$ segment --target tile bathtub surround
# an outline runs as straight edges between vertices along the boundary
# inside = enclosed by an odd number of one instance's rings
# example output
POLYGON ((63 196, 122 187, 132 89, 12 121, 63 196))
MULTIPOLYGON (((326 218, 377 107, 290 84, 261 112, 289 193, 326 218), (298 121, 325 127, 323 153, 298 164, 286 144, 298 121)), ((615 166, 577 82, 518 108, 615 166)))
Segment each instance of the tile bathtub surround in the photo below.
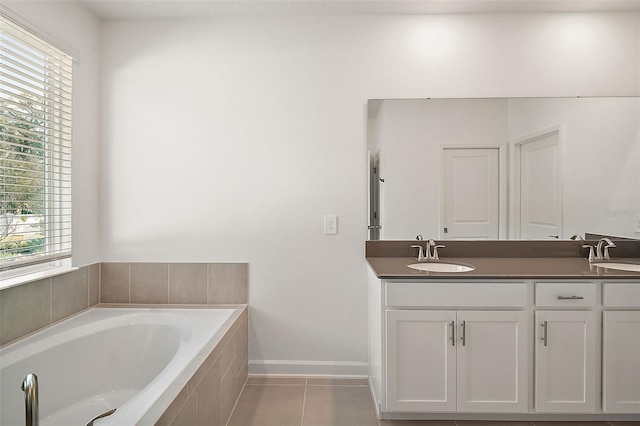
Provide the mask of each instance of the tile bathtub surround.
POLYGON ((100 284, 100 264, 93 264, 68 273, 0 290, 0 345, 4 345, 54 323, 69 317, 97 304, 100 284))
POLYGON ((195 361, 198 365, 194 372, 186 378, 184 384, 168 407, 155 424, 159 426, 170 425, 200 425, 225 426, 248 375, 248 314, 246 308, 239 317, 210 352, 203 357, 195 361))
POLYGON ((100 303, 197 304, 248 304, 248 263, 102 263, 100 303))

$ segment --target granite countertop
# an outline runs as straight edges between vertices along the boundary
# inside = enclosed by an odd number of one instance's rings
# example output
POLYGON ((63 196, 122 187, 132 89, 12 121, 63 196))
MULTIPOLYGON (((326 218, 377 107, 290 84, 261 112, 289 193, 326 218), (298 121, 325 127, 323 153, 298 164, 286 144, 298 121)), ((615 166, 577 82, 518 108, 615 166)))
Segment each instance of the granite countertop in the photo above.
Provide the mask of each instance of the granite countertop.
MULTIPOLYGON (((419 271, 408 267, 409 264, 418 263, 415 257, 397 257, 387 256, 381 257, 367 256, 366 260, 378 278, 384 279, 526 279, 640 279, 640 272, 632 272, 601 268, 591 265, 586 258, 580 257, 453 257, 441 257, 440 262, 459 263, 475 266, 474 271, 455 273, 431 272, 419 271)), ((612 259, 611 262, 640 263, 640 258, 625 258, 623 259, 612 259)))

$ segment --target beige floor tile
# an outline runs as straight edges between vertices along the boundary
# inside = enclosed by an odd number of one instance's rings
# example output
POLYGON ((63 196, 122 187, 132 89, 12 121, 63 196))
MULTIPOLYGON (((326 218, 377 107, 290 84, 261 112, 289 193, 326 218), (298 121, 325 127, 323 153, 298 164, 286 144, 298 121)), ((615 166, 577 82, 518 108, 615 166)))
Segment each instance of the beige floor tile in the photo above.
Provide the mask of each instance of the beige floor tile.
POLYGON ((307 379, 303 377, 249 377, 247 380, 247 384, 254 385, 305 385, 307 379))
POLYGON ((469 421, 456 420, 457 426, 533 426, 533 423, 530 421, 477 421, 473 420, 469 421))
POLYGON ((379 426, 374 413, 374 407, 369 388, 362 386, 307 386, 302 426, 379 426))
POLYGON ((307 384, 310 386, 317 386, 315 385, 324 386, 368 386, 368 379, 345 379, 323 378, 309 378, 307 384))
POLYGON ((534 421, 535 426, 611 426, 609 422, 603 421, 573 421, 569 422, 547 421, 534 421))
POLYGON ((379 426, 456 426, 456 422, 452 420, 383 420, 379 422, 379 426))
POLYGON ((302 417, 302 409, 305 390, 305 386, 277 386, 251 385, 247 384, 244 388, 229 421, 227 426, 300 426, 302 417))

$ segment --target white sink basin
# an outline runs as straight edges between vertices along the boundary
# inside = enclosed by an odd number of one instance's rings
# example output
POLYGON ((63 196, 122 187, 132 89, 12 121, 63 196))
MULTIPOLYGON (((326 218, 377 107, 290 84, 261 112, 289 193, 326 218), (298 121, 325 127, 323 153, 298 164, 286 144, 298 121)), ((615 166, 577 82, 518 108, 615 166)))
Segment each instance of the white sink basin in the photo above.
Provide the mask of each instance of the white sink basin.
POLYGON ((474 271, 475 267, 470 265, 460 264, 441 262, 427 262, 423 263, 417 263, 408 265, 408 267, 416 270, 432 272, 439 272, 454 273, 474 271))
POLYGON ((640 272, 640 264, 627 263, 619 262, 594 262, 593 265, 604 268, 625 271, 636 272, 640 272))

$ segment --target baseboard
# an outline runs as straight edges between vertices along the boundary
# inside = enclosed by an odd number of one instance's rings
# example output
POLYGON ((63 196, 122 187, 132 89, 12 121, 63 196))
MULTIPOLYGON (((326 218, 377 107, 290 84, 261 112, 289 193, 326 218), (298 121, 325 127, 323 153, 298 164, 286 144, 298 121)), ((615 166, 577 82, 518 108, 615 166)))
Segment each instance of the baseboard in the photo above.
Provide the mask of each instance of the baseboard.
POLYGON ((367 362, 318 361, 277 360, 249 360, 249 375, 256 376, 323 376, 362 378, 368 377, 369 367, 367 362))

